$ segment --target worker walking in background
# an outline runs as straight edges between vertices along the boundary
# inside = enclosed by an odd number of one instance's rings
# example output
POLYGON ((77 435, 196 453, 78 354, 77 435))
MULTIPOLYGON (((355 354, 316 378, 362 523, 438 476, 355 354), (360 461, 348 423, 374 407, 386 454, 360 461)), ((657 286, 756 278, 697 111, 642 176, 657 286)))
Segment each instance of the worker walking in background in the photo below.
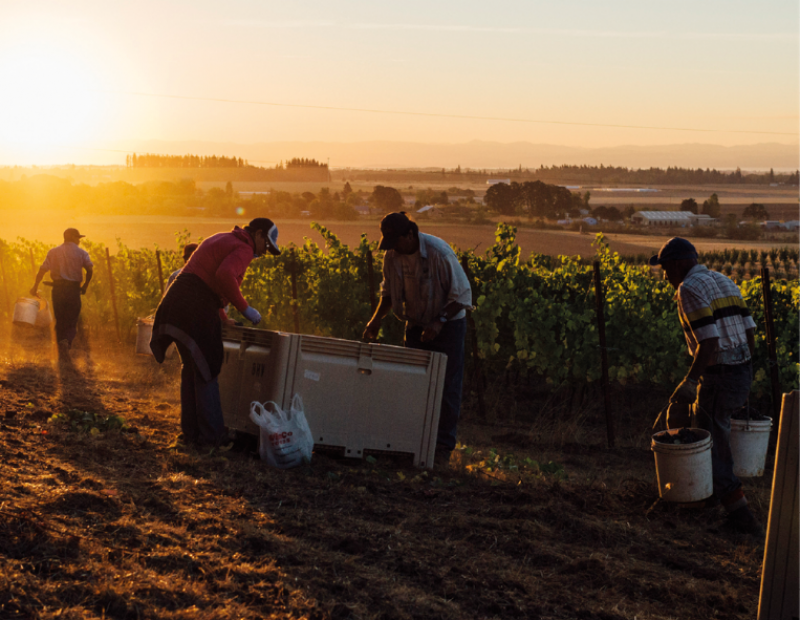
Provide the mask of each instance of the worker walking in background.
POLYGON ((262 256, 267 252, 279 255, 277 226, 268 218, 255 218, 243 229, 236 227, 230 232, 216 234, 204 240, 196 249, 166 292, 156 311, 150 347, 157 361, 163 364, 166 350, 173 341, 176 345, 182 360, 181 383, 181 424, 184 441, 195 445, 216 447, 227 442, 228 438, 223 419, 218 381, 223 359, 221 311, 229 301, 255 326, 261 319, 260 313, 246 302, 240 291, 245 272, 253 258, 262 256))
MULTIPOLYGON (((183 255, 184 265, 186 264, 193 253, 198 247, 198 243, 189 243, 184 246, 183 251, 183 255)), ((179 268, 172 273, 168 278, 167 287, 168 288, 176 278, 181 271, 182 268, 179 268)))
MULTIPOLYGON (((712 449, 713 496, 706 505, 721 503, 728 513, 728 522, 735 530, 754 535, 762 535, 762 527, 750 510, 740 481, 733 471, 734 464, 730 442, 731 416, 747 405, 752 381, 752 358, 755 347, 755 324, 736 284, 724 275, 699 264, 697 251, 689 241, 676 237, 669 240, 650 261, 650 265, 661 265, 669 281, 675 288, 679 317, 693 362, 689 371, 673 393, 669 402, 694 406, 694 423, 711 433, 712 449)), ((668 420, 670 428, 676 424, 668 420)))
POLYGON ((446 242, 434 236, 419 232, 417 224, 409 219, 403 211, 386 215, 382 220, 380 249, 385 250, 380 303, 364 332, 365 339, 376 339, 383 319, 392 309, 398 318, 406 321, 405 347, 444 353, 448 356, 437 439, 435 460, 438 465, 446 465, 455 446, 462 394, 466 327, 466 309, 472 306, 472 293, 469 281, 454 252, 446 242))
POLYGON ((50 271, 53 286, 52 301, 57 345, 60 357, 68 359, 71 346, 77 334, 77 326, 82 305, 81 296, 85 294, 93 275, 93 264, 87 252, 79 246, 82 236, 76 228, 67 228, 63 234, 64 243, 49 251, 36 276, 34 285, 30 291, 31 295, 38 297, 38 288, 45 274, 50 271), (84 269, 86 274, 84 279, 84 269))

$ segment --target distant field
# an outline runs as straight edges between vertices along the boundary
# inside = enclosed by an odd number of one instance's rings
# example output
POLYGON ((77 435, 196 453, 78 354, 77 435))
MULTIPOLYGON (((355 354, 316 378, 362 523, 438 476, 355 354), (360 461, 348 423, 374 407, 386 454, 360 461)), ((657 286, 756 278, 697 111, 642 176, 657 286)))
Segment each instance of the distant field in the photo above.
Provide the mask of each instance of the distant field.
MULTIPOLYGON (((61 242, 63 229, 72 226, 76 227, 91 240, 105 244, 113 251, 118 237, 127 245, 134 248, 159 246, 166 249, 175 248, 175 233, 188 228, 194 239, 230 229, 235 225, 244 225, 247 219, 199 218, 185 218, 161 216, 90 216, 60 219, 50 214, 12 214, 0 212, 0 238, 11 240, 21 237, 55 245, 61 242)), ((526 257, 531 252, 553 255, 592 255, 594 234, 581 234, 577 232, 521 229, 517 239, 526 257)), ((423 231, 438 236, 463 249, 476 248, 480 254, 494 243, 494 225, 478 226, 421 222, 420 226, 423 231)), ((657 250, 666 240, 667 236, 621 235, 608 235, 612 250, 625 254, 638 254, 657 250)), ((377 219, 352 222, 330 222, 326 224, 347 245, 356 245, 364 232, 373 240, 379 239, 379 223, 377 219)), ((321 244, 323 239, 310 228, 310 220, 278 221, 281 245, 292 242, 301 246, 306 236, 321 244)), ((703 251, 727 247, 750 248, 779 247, 787 243, 761 242, 744 242, 698 239, 694 243, 703 251)))

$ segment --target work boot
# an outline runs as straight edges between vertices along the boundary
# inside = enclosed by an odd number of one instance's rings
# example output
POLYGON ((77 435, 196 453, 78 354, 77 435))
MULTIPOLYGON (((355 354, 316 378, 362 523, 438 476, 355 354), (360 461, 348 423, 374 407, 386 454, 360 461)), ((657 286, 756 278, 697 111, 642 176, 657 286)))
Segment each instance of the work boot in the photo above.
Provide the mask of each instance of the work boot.
POLYGON ((764 533, 763 527, 758 520, 752 513, 747 505, 745 505, 731 512, 727 516, 727 521, 726 525, 730 528, 738 532, 758 537, 762 537, 764 533))

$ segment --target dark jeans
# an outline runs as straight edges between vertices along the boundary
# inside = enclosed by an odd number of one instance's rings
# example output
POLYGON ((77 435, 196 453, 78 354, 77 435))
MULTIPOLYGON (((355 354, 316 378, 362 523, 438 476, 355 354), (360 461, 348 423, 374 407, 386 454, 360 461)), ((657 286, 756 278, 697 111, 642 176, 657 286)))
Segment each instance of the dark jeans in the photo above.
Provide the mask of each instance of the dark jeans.
POLYGON ((696 423, 698 427, 709 431, 713 442, 712 451, 712 470, 714 495, 721 499, 733 491, 741 487, 741 482, 733 473, 733 460, 730 439, 732 414, 746 405, 752 383, 752 365, 748 363, 730 368, 730 372, 723 374, 704 374, 701 378, 695 409, 696 423))
POLYGON ((77 325, 82 305, 80 289, 80 283, 63 281, 54 283, 52 295, 53 312, 55 320, 55 329, 57 343, 65 339, 71 345, 77 334, 77 325))
POLYGON ((182 361, 181 380, 181 426, 184 438, 188 442, 202 445, 217 446, 227 441, 227 431, 224 425, 218 381, 217 376, 206 382, 199 371, 189 350, 180 341, 175 341, 182 361))
POLYGON ((466 318, 446 322, 437 338, 427 342, 421 342, 422 328, 415 326, 407 326, 405 336, 405 347, 443 353, 447 354, 447 362, 444 386, 438 430, 437 446, 452 451, 456 445, 457 427, 460 411, 463 383, 466 325, 466 318))

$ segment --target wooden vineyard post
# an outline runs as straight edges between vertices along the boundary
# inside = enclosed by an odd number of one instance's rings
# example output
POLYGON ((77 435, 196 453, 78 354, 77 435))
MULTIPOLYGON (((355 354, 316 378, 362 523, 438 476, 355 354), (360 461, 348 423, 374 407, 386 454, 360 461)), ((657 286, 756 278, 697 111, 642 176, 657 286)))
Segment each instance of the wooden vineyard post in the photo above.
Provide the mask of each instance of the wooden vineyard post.
POLYGON ((107 265, 108 269, 110 289, 111 299, 115 323, 116 333, 118 341, 121 341, 118 316, 116 304, 115 287, 112 269, 112 264, 110 254, 108 248, 106 248, 107 265))
POLYGON ((38 271, 36 267, 36 265, 32 248, 30 248, 30 258, 32 270, 32 273, 35 280, 38 271))
POLYGON ((158 276, 159 280, 161 295, 163 297, 165 292, 161 258, 160 254, 160 250, 156 250, 156 256, 158 272, 158 276))
POLYGON ((604 307, 604 298, 599 261, 594 261, 593 265, 594 271, 594 278, 597 320, 601 354, 602 385, 607 426, 608 448, 614 448, 615 444, 615 435, 613 419, 611 412, 609 388, 608 367, 608 361, 605 328, 604 307))
POLYGON ((0 254, 0 274, 2 275, 4 292, 7 305, 8 311, 11 312, 11 300, 8 292, 7 281, 4 267, 4 263, 2 254, 0 254))
MULTIPOLYGON (((486 421, 486 409, 484 395, 484 387, 482 373, 482 368, 478 350, 477 336, 474 319, 471 313, 471 309, 467 309, 468 330, 471 335, 471 343, 473 363, 474 370, 473 375, 473 380, 475 384, 478 401, 478 413, 480 421, 486 421)), ((470 272, 466 254, 461 259, 461 263, 468 280, 470 280, 470 272)))
POLYGON ((781 402, 781 396, 777 358, 774 325, 771 298, 771 285, 769 271, 768 267, 761 267, 761 273, 767 344, 768 348, 769 369, 771 381, 772 409, 773 419, 779 421, 781 402))
POLYGON ((292 304, 294 323, 295 333, 300 333, 299 310, 297 298, 297 282, 296 269, 297 265, 295 249, 292 248, 290 262, 290 274, 292 290, 292 304))
POLYGON ((800 578, 798 544, 800 533, 800 519, 798 515, 798 473, 800 462, 800 446, 798 440, 800 433, 800 390, 784 394, 780 417, 764 556, 758 613, 757 620, 781 620, 798 617, 800 610, 800 598, 797 585, 800 578))
POLYGON ((366 252, 367 266, 367 272, 371 310, 374 315, 376 308, 376 297, 373 268, 373 257, 371 249, 367 248, 366 252))

